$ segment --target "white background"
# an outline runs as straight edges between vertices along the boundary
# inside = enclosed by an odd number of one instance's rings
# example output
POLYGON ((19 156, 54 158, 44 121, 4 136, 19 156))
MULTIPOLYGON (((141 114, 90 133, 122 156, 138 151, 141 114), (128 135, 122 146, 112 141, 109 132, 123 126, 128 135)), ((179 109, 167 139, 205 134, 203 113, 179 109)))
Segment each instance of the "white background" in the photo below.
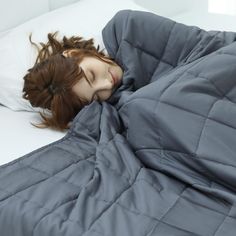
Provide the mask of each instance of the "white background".
POLYGON ((40 15, 44 13, 71 3, 77 2, 79 0, 0 0, 0 32, 16 26, 30 19, 40 15))

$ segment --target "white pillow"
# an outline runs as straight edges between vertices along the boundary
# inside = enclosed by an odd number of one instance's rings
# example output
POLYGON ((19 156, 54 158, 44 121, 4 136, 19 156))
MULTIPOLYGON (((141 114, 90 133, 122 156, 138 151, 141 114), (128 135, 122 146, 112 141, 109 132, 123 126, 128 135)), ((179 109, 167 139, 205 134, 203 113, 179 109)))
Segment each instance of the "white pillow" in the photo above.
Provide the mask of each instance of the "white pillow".
POLYGON ((145 10, 145 9, 137 5, 131 0, 80 0, 79 2, 50 12, 33 19, 15 28, 0 38, 0 104, 1 104, 15 111, 23 110, 32 111, 38 111, 38 109, 32 107, 28 101, 22 98, 23 78, 28 69, 32 67, 36 58, 36 51, 29 41, 29 36, 32 32, 32 40, 35 42, 45 42, 47 38, 47 33, 52 32, 59 31, 59 36, 67 35, 66 36, 78 35, 83 37, 86 39, 93 38, 95 39, 95 43, 101 45, 101 48, 104 48, 102 38, 101 31, 106 24, 114 15, 118 10, 125 9, 145 10))

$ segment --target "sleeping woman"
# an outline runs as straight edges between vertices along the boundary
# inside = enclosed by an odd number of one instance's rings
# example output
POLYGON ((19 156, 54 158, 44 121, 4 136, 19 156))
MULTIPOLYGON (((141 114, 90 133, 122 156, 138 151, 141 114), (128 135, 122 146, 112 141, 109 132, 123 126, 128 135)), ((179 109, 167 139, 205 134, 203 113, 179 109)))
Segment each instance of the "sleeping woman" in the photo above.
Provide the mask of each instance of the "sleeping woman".
POLYGON ((88 40, 84 40, 80 37, 65 37, 61 40, 56 39, 56 33, 52 34, 48 34, 48 42, 45 44, 41 44, 42 48, 38 47, 39 53, 34 66, 28 72, 24 77, 23 97, 29 100, 32 106, 47 109, 51 111, 51 118, 40 112, 40 114, 43 119, 43 123, 35 126, 40 127, 51 127, 57 129, 67 129, 69 123, 82 108, 94 100, 101 102, 108 99, 121 83, 123 72, 122 68, 113 60, 110 57, 94 46, 93 39, 88 40))
POLYGON ((133 92, 147 84, 156 81, 164 75, 170 72, 177 67, 187 64, 216 50, 221 47, 234 41, 234 35, 220 33, 218 32, 207 32, 196 27, 192 27, 177 23, 169 19, 151 13, 126 10, 117 13, 108 23, 103 30, 102 34, 104 43, 108 53, 106 54, 97 47, 94 46, 93 39, 85 40, 79 36, 65 37, 58 39, 56 33, 48 34, 48 42, 39 44, 39 46, 31 41, 38 49, 38 55, 35 64, 24 77, 23 97, 30 101, 31 105, 35 107, 39 107, 50 110, 50 116, 40 112, 42 119, 42 123, 35 126, 39 127, 49 127, 61 130, 69 128, 69 124, 81 109, 95 100, 99 102, 107 101, 112 103, 126 99, 133 92), (121 92, 124 92, 121 100, 121 92))

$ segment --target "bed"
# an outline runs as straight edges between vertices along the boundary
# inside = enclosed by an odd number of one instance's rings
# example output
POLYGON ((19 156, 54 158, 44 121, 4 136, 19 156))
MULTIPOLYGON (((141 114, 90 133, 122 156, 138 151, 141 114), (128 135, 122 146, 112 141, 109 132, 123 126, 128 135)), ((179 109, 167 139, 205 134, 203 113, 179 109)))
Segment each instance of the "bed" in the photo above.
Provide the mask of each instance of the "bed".
MULTIPOLYGON (((18 78, 23 76, 25 72, 32 64, 35 53, 30 46, 27 38, 30 32, 35 31, 34 27, 38 27, 40 20, 39 14, 44 14, 41 19, 45 21, 51 17, 57 19, 61 13, 69 14, 73 6, 63 6, 74 3, 75 5, 75 9, 79 8, 85 8, 89 6, 90 2, 75 3, 73 0, 66 1, 42 1, 36 4, 31 10, 23 9, 17 14, 16 18, 11 18, 8 22, 2 21, 0 28, 0 35, 12 34, 16 38, 12 45, 19 46, 23 49, 17 48, 17 52, 22 54, 20 59, 26 63, 22 67, 13 68, 18 72, 11 75, 1 75, 3 79, 8 76, 13 80, 8 83, 18 83, 16 87, 8 91, 5 96, 12 96, 16 100, 11 104, 5 100, 0 103, 5 104, 0 106, 1 128, 4 132, 0 139, 2 144, 0 164, 4 164, 37 148, 63 137, 66 133, 49 130, 40 130, 31 125, 30 122, 39 121, 38 115, 31 108, 27 108, 23 105, 15 104, 21 95, 19 89, 21 85, 18 78), (5 135, 7 129, 14 124, 14 130, 5 135), (23 34, 23 37, 19 37, 19 34, 23 34), (31 135, 36 139, 31 139, 31 135), (13 146, 14 144, 14 148, 8 148, 13 146)), ((153 12, 170 18, 179 22, 185 23, 189 25, 196 25, 207 30, 221 30, 236 31, 236 27, 234 23, 233 6, 228 14, 227 7, 225 14, 222 12, 226 5, 223 2, 223 6, 220 10, 220 3, 214 7, 214 3, 211 7, 205 0, 199 2, 182 0, 177 4, 170 8, 168 0, 164 2, 148 1, 141 1, 137 0, 129 3, 121 3, 116 6, 112 7, 114 11, 107 17, 101 17, 101 25, 97 28, 101 29, 102 27, 112 14, 120 8, 124 8, 141 9, 153 12), (209 6, 213 13, 207 11, 209 6)), ((71 34, 75 31, 60 21, 57 26, 53 26, 54 22, 47 27, 39 27, 39 33, 35 32, 35 40, 44 40, 47 32, 60 29, 66 33, 71 34)), ((103 45, 99 31, 91 32, 82 28, 82 34, 86 37, 90 36, 95 38, 97 44, 103 45)), ((10 4, 4 3, 2 10, 1 17, 9 17, 6 13, 10 9, 10 4)), ((9 87, 9 84, 5 85, 1 82, 1 88, 9 87)), ((9 54, 9 49, 1 48, 1 50, 5 50, 9 54)), ((5 38, 9 41, 10 36, 5 38)), ((98 2, 98 8, 101 6, 98 2)), ((22 7, 23 3, 18 8, 22 7)), ((3 65, 3 58, 1 62, 3 65)), ((16 64, 19 62, 13 62, 16 64)))
MULTIPOLYGON (((214 13, 205 15, 205 21, 199 19, 199 1, 181 1, 183 5, 179 5, 170 9, 165 7, 166 2, 159 7, 151 1, 115 1, 111 9, 103 9, 104 20, 94 14, 93 10, 85 11, 90 5, 96 9, 111 1, 82 0, 74 4, 39 17, 6 33, 2 33, 5 46, 9 41, 14 44, 21 42, 21 47, 14 51, 17 59, 11 57, 11 62, 21 58, 21 68, 10 64, 11 74, 8 69, 2 76, 13 79, 17 71, 19 77, 30 64, 35 54, 24 42, 37 23, 37 30, 33 31, 36 39, 42 39, 42 33, 53 29, 52 24, 65 34, 74 34, 74 27, 69 29, 64 19, 76 16, 78 23, 83 14, 92 14, 97 20, 87 22, 90 27, 81 27, 80 32, 87 37, 94 37, 97 43, 105 45, 110 55, 128 66, 121 89, 115 93, 123 98, 113 106, 106 102, 100 103, 95 101, 83 109, 75 118, 69 131, 65 133, 48 130, 38 130, 27 123, 38 119, 37 112, 20 98, 19 87, 3 84, 1 115, 3 150, 3 157, 0 169, 0 220, 1 236, 53 235, 94 235, 162 235, 234 236, 236 231, 235 138, 236 133, 235 86, 236 40, 235 27, 232 23, 234 16, 215 15, 222 12, 222 6, 218 8, 210 4, 206 6, 205 1, 201 1, 202 6, 214 13), (157 46, 148 33, 151 26, 154 37, 158 42, 157 46), (103 31, 103 42, 99 31, 115 15, 103 31), (138 25, 142 25, 144 32, 140 33, 138 25), (23 31, 25 35, 14 40, 23 31), (159 13, 160 17, 146 11, 159 13), (226 29, 233 32, 217 31, 226 29), (63 14, 63 20, 58 22, 63 14), (94 21, 97 27, 94 31, 94 21), (193 7, 197 13, 192 12, 193 7)), ((7 60, 2 60, 2 69, 9 65, 7 60)))
POLYGON ((28 40, 29 35, 32 31, 34 41, 44 41, 48 32, 53 32, 58 31, 62 34, 69 35, 78 34, 78 29, 83 37, 88 38, 93 37, 96 44, 103 46, 101 35, 101 30, 105 24, 113 15, 117 10, 127 8, 146 9, 131 1, 124 1, 116 2, 110 7, 104 8, 103 5, 107 2, 63 0, 65 1, 51 1, 47 0, 38 2, 32 8, 24 8, 25 4, 29 4, 28 0, 23 3, 22 2, 15 8, 20 9, 14 18, 9 19, 9 14, 5 13, 10 11, 11 7, 11 3, 5 2, 2 7, 0 31, 1 41, 2 46, 0 47, 1 57, 0 61, 1 77, 1 89, 0 114, 2 134, 0 138, 2 145, 0 163, 1 165, 9 162, 35 149, 62 138, 66 133, 47 129, 41 130, 34 127, 30 123, 39 123, 40 121, 37 110, 32 108, 29 104, 21 99, 21 91, 22 83, 21 79, 29 67, 31 67, 36 55, 28 40), (102 17, 97 17, 96 27, 95 28, 93 20, 85 18, 88 20, 87 24, 89 28, 83 24, 80 19, 85 16, 87 10, 91 5, 96 7, 87 17, 92 17, 96 8, 104 12, 102 17), (78 28, 73 25, 77 21, 78 28), (66 22, 61 15, 68 19, 66 22), (5 17, 9 21, 3 21, 5 17))

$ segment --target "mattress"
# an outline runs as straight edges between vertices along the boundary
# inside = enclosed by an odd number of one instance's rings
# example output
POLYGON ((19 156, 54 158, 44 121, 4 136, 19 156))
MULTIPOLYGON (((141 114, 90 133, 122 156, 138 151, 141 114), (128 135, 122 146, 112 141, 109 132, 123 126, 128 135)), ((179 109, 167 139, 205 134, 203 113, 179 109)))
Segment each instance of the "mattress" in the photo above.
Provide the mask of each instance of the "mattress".
POLYGON ((1 136, 0 134, 1 151, 0 166, 7 163, 34 150, 57 140, 61 138, 65 135, 65 132, 56 131, 48 129, 40 129, 33 126, 30 122, 37 123, 39 120, 38 114, 35 112, 29 112, 25 111, 17 112, 11 110, 3 106, 0 106, 0 124, 1 136))

